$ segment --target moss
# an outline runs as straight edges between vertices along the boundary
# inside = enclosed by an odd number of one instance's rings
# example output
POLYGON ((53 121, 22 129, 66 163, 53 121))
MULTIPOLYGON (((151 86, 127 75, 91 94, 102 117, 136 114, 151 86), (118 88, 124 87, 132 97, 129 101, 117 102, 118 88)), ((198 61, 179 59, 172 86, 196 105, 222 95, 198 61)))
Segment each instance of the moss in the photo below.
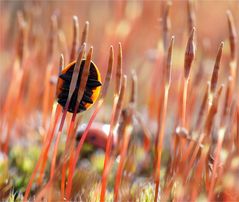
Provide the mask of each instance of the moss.
POLYGON ((91 157, 91 162, 93 166, 97 171, 97 172, 102 173, 104 165, 104 153, 102 152, 98 152, 94 153, 91 157))
POLYGON ((141 191, 138 198, 135 200, 138 202, 150 202, 154 201, 155 187, 152 183, 149 183, 145 185, 141 191))
POLYGON ((8 179, 9 175, 8 168, 9 170, 8 164, 8 160, 5 156, 0 153, 0 188, 2 184, 4 184, 7 179, 8 179))
POLYGON ((37 146, 33 146, 29 144, 28 146, 15 145, 15 146, 11 148, 9 156, 9 161, 10 171, 9 175, 13 182, 14 190, 16 192, 24 192, 32 172, 34 168, 40 153, 40 148, 37 146))

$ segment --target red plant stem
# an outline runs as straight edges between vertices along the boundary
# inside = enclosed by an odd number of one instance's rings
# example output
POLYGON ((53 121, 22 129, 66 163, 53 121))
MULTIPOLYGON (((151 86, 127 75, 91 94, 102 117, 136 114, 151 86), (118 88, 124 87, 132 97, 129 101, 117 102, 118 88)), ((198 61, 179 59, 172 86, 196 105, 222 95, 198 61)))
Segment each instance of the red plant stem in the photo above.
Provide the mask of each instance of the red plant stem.
POLYGON ((185 176, 187 175, 192 167, 192 165, 196 157, 200 147, 200 145, 202 142, 205 136, 204 132, 200 137, 197 144, 196 145, 196 146, 193 151, 192 156, 188 164, 187 169, 185 169, 185 176))
POLYGON ((169 89, 169 85, 166 85, 164 91, 165 91, 164 93, 162 113, 162 120, 160 126, 160 130, 158 134, 158 142, 156 150, 157 152, 157 159, 156 163, 157 163, 155 175, 155 185, 156 183, 155 194, 154 201, 157 202, 158 198, 158 193, 160 182, 160 174, 161 160, 161 156, 162 152, 163 142, 165 131, 165 121, 167 109, 168 97, 169 89))
POLYGON ((30 192, 33 181, 36 175, 41 162, 40 159, 41 159, 40 157, 36 165, 34 170, 33 171, 29 181, 25 192, 23 201, 27 201, 28 196, 30 192))
POLYGON ((182 127, 186 127, 186 112, 187 108, 186 110, 187 102, 187 98, 188 86, 188 82, 189 80, 184 78, 183 87, 183 95, 182 110, 182 117, 181 115, 182 121, 182 127))
MULTIPOLYGON (((54 134, 54 130, 53 129, 50 133, 49 131, 50 136, 48 141, 47 144, 46 148, 43 148, 42 152, 33 171, 27 186, 24 197, 23 201, 27 201, 28 196, 30 192, 33 181, 34 180, 38 170, 41 164, 42 161, 44 165, 44 162, 46 162, 46 159, 44 158, 47 154, 47 151, 49 148, 53 134, 54 134)), ((53 127, 54 128, 58 119, 59 116, 58 115, 60 107, 58 104, 57 106, 55 120, 53 127)))
POLYGON ((146 153, 149 152, 151 143, 151 134, 149 130, 144 123, 139 113, 135 112, 135 116, 142 129, 144 133, 144 141, 143 139, 144 150, 146 153))
POLYGON ((102 105, 104 100, 102 99, 100 99, 93 114, 90 119, 86 128, 77 146, 77 150, 76 151, 74 160, 69 166, 69 174, 68 181, 66 189, 66 199, 69 200, 71 192, 73 176, 76 165, 77 162, 84 142, 88 133, 89 130, 94 120, 102 105))
POLYGON ((38 184, 41 184, 43 179, 43 176, 47 160, 47 157, 48 153, 53 137, 53 136, 55 132, 56 125, 59 119, 60 114, 61 110, 61 106, 58 104, 57 103, 57 107, 56 109, 54 122, 52 126, 50 126, 50 127, 47 134, 45 142, 46 141, 47 141, 46 146, 43 150, 43 154, 41 162, 42 162, 40 171, 38 180, 38 184))
POLYGON ((127 126, 126 129, 126 131, 124 135, 123 144, 121 148, 120 155, 120 160, 116 175, 116 179, 114 189, 114 202, 117 202, 118 200, 118 196, 119 188, 121 181, 123 170, 126 154, 130 137, 130 135, 132 131, 132 126, 127 126))
MULTIPOLYGON (((65 182, 66 174, 67 162, 64 162, 62 170, 62 174, 61 189, 61 194, 62 200, 64 200, 65 194, 65 182)), ((74 164, 75 151, 74 147, 73 150, 71 152, 69 162, 69 170, 71 169, 71 165, 74 164)))
MULTIPOLYGON (((49 81, 50 81, 52 65, 48 63, 45 75, 44 83, 44 87, 43 104, 43 116, 42 114, 43 120, 43 127, 46 128, 48 113, 49 105, 50 89, 50 85, 51 85, 49 81)), ((45 140, 46 136, 44 136, 43 141, 45 140)))
MULTIPOLYGON (((203 172, 203 168, 205 167, 206 158, 207 156, 206 154, 208 153, 208 149, 209 149, 207 145, 206 148, 203 148, 202 153, 202 155, 199 161, 197 168, 195 172, 195 177, 193 182, 199 182, 203 172)), ((198 194, 198 187, 201 185, 194 185, 193 187, 192 185, 191 197, 190 201, 196 201, 196 198, 198 194)))
POLYGON ((211 199, 213 192, 213 190, 215 182, 215 177, 218 164, 218 163, 220 156, 220 152, 222 148, 222 145, 225 133, 225 128, 221 128, 219 131, 219 135, 216 149, 215 159, 213 165, 213 169, 212 173, 210 186, 208 196, 208 200, 211 201, 212 197, 211 199))
MULTIPOLYGON (((66 152, 68 145, 69 147, 69 142, 72 136, 73 131, 75 123, 76 116, 77 114, 77 110, 79 106, 80 103, 78 101, 75 108, 74 107, 74 112, 72 116, 71 123, 70 121, 70 126, 68 131, 67 138, 65 146, 65 152, 68 153, 66 152)), ((61 194, 62 198, 64 198, 65 186, 65 182, 66 170, 67 162, 64 162, 63 165, 62 170, 61 187, 61 194)))
POLYGON ((101 189, 100 202, 104 202, 105 200, 105 195, 107 183, 107 179, 108 167, 112 145, 113 137, 113 132, 114 128, 113 123, 115 118, 114 118, 117 105, 119 97, 118 95, 115 95, 114 100, 112 114, 110 126, 110 130, 109 135, 107 139, 106 149, 105 156, 103 172, 102 176, 101 189))
POLYGON ((235 143, 234 143, 236 151, 239 153, 239 103, 237 107, 236 124, 237 122, 236 127, 236 132, 235 143))
MULTIPOLYGON (((187 159, 190 159, 190 154, 192 153, 193 149, 194 148, 196 143, 193 141, 192 140, 189 144, 189 145, 185 153, 182 158, 182 161, 181 161, 183 165, 185 163, 187 159)), ((184 179, 184 183, 186 183, 186 181, 188 173, 185 172, 184 175, 183 173, 184 179)), ((183 172, 184 172, 184 168, 184 166, 181 166, 181 167, 183 170, 180 171, 183 172)))
POLYGON ((56 158, 57 154, 58 146, 60 138, 60 134, 61 135, 65 120, 67 112, 68 106, 69 108, 70 100, 68 100, 64 108, 64 109, 61 120, 59 128, 57 135, 54 149, 53 154, 51 166, 50 175, 50 179, 52 179, 54 175, 55 167, 56 158))

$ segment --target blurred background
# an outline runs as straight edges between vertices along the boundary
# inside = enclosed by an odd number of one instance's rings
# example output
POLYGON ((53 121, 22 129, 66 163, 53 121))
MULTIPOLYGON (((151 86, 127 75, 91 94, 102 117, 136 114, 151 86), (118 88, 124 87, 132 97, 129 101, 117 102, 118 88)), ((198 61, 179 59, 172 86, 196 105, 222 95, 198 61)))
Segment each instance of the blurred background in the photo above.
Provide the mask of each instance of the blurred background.
MULTIPOLYGON (((122 42, 123 46, 124 66, 124 70, 127 74, 132 68, 139 72, 143 65, 142 61, 145 57, 147 59, 152 59, 158 56, 162 50, 162 21, 164 1, 0 1, 0 13, 1 17, 0 22, 0 49, 1 53, 0 60, 0 68, 1 78, 3 78, 4 72, 10 65, 14 51, 18 31, 17 20, 17 12, 22 11, 28 22, 31 32, 29 32, 28 48, 30 52, 38 44, 43 55, 46 49, 48 36, 50 31, 51 17, 54 13, 58 18, 58 26, 64 32, 67 44, 67 48, 70 49, 72 37, 72 15, 78 16, 80 25, 80 33, 82 31, 85 21, 90 21, 89 44, 94 46, 94 59, 104 75, 105 68, 109 46, 122 42), (153 51, 157 48, 159 52, 153 51)), ((193 8, 195 12, 195 24, 197 32, 197 61, 199 64, 200 57, 203 52, 206 58, 214 57, 219 44, 223 40, 226 44, 224 51, 229 52, 228 39, 228 33, 226 15, 226 10, 230 9, 234 17, 236 25, 238 25, 239 11, 239 2, 234 0, 230 1, 192 1, 193 8)), ((174 35, 176 47, 174 57, 174 70, 181 67, 183 63, 183 56, 186 43, 188 30, 187 15, 187 2, 181 1, 173 1, 169 15, 171 23, 170 35, 174 35)), ((149 68, 143 68, 142 78, 139 79, 141 85, 147 85, 152 67, 146 66, 149 68)), ((6 76, 1 87, 1 101, 5 91, 6 76)), ((57 59, 62 51, 59 47, 54 54, 57 59)))

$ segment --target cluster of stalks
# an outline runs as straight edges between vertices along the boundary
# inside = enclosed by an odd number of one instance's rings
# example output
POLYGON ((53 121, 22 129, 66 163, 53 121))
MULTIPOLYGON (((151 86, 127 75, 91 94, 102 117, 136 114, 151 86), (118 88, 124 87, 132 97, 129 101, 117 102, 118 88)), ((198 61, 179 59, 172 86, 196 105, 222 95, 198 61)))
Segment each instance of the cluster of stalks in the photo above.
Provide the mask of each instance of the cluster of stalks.
MULTIPOLYGON (((115 178, 113 191, 113 201, 123 201, 123 188, 127 173, 125 169, 128 161, 133 159, 129 152, 133 142, 135 122, 137 122, 143 132, 143 151, 147 157, 153 152, 152 168, 147 180, 154 188, 153 198, 155 202, 161 200, 194 201, 203 194, 209 201, 224 200, 238 200, 239 144, 239 102, 237 70, 238 66, 237 43, 238 38, 234 21, 231 12, 227 11, 230 50, 229 71, 225 84, 219 85, 219 78, 221 70, 221 61, 223 54, 223 41, 219 46, 210 81, 201 78, 200 84, 204 91, 201 93, 193 81, 192 73, 196 63, 195 59, 197 54, 196 46, 197 34, 194 9, 192 2, 188 0, 187 4, 188 18, 188 37, 184 57, 184 67, 180 71, 181 79, 179 89, 175 88, 175 82, 171 79, 173 70, 173 54, 177 38, 173 36, 170 38, 171 25, 169 15, 172 4, 168 3, 164 5, 162 23, 163 53, 155 63, 155 72, 161 73, 153 76, 148 108, 148 112, 156 110, 152 103, 157 102, 157 127, 156 131, 149 130, 149 125, 137 109, 139 96, 144 96, 144 92, 137 90, 138 82, 138 74, 134 71, 127 77, 124 70, 123 45, 127 37, 122 39, 122 43, 118 43, 116 65, 114 50, 117 37, 110 39, 113 45, 110 46, 105 77, 100 95, 94 106, 94 110, 89 119, 79 142, 75 141, 78 126, 86 112, 76 114, 83 96, 89 74, 90 66, 93 56, 93 47, 88 44, 89 22, 85 22, 80 40, 78 17, 73 16, 73 36, 70 52, 67 51, 66 37, 60 27, 58 16, 53 14, 51 18, 50 30, 44 63, 44 75, 40 69, 31 69, 41 54, 38 48, 29 48, 27 40, 31 34, 30 25, 21 12, 17 14, 18 24, 18 32, 15 55, 15 59, 12 64, 11 80, 1 111, 0 124, 1 139, 0 150, 8 156, 10 141, 17 136, 10 137, 22 126, 23 121, 40 106, 41 116, 41 141, 42 149, 25 191, 23 200, 28 201, 34 183, 39 187, 43 184, 36 195, 38 199, 46 199, 50 201, 54 199, 58 189, 60 193, 59 200, 72 200, 76 197, 72 194, 73 184, 75 173, 80 171, 77 167, 80 161, 81 152, 91 127, 101 109, 106 105, 105 101, 111 86, 114 86, 111 110, 109 121, 110 128, 107 136, 101 181, 97 182, 99 188, 95 197, 102 202, 107 201, 109 176, 116 164, 115 178), (76 59, 66 104, 63 109, 57 102, 56 91, 57 81, 62 70, 65 66, 76 59), (173 131, 170 137, 170 149, 168 162, 164 166, 162 159, 165 148, 164 144, 168 131, 167 126, 168 114, 171 98, 178 101, 177 111, 174 115, 175 119, 173 131), (73 94, 76 88, 81 65, 83 58, 85 63, 80 81, 76 104, 73 114, 67 111, 73 94), (59 160, 57 160, 60 141, 65 133, 66 135, 65 146, 59 160), (42 83, 43 89, 37 87, 28 83, 42 83), (129 85, 131 88, 129 101, 127 101, 127 89, 129 85), (159 95, 156 100, 155 92, 158 86, 159 95), (41 103, 33 98, 42 96, 41 103), (115 147, 113 143, 115 133, 117 141, 115 147), (49 177, 47 164, 50 158, 49 177), (61 53, 56 52, 57 46, 61 53), (200 97, 199 101, 194 97, 200 97), (60 60, 56 56, 60 55, 60 60)), ((116 21, 120 21, 121 11, 118 10, 116 21)), ((135 196, 130 199, 137 200, 139 196, 135 196)), ((136 163, 137 168, 142 164, 136 163)))

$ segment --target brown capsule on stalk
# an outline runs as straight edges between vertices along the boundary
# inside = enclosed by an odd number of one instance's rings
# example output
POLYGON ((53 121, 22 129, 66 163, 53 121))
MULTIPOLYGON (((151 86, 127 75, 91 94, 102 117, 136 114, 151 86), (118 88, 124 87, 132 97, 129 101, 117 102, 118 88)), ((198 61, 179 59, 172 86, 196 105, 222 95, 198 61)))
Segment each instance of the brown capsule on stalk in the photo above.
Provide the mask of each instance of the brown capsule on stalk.
POLYGON ((201 123, 205 113, 207 104, 208 102, 209 92, 210 86, 210 82, 208 82, 206 88, 203 98, 201 105, 199 109, 199 112, 198 117, 196 123, 196 129, 199 129, 201 125, 201 123))
POLYGON ((168 46, 169 36, 169 31, 171 28, 171 22, 169 16, 170 9, 172 4, 169 0, 166 5, 166 8, 164 9, 163 20, 163 39, 164 51, 166 52, 168 46))
POLYGON ((72 77, 70 77, 70 81, 69 92, 67 100, 71 99, 72 96, 74 91, 77 84, 78 75, 80 74, 80 70, 82 62, 82 60, 85 54, 86 44, 84 43, 81 48, 80 52, 74 67, 72 77))
POLYGON ((228 79, 227 86, 225 94, 225 99, 223 109, 223 115, 224 119, 223 117, 222 121, 226 119, 224 118, 226 118, 228 113, 229 113, 230 109, 232 102, 231 104, 232 98, 232 90, 231 88, 233 80, 231 76, 229 76, 228 79))
POLYGON ((137 101, 137 77, 135 71, 132 71, 131 74, 131 82, 132 80, 131 85, 131 89, 130 102, 131 104, 136 105, 137 101))
POLYGON ((195 57, 195 50, 196 52, 194 40, 195 29, 193 26, 193 28, 190 35, 188 40, 186 49, 185 53, 184 66, 184 75, 185 79, 188 79, 189 76, 192 63, 195 57))
POLYGON ((231 58, 232 60, 236 60, 237 54, 237 42, 238 38, 235 25, 233 18, 233 17, 230 10, 228 10, 227 13, 228 24, 229 32, 229 40, 230 44, 231 58))
MULTIPOLYGON (((51 76, 50 81, 50 83, 56 85, 58 83, 59 77, 61 73, 64 66, 64 56, 62 53, 60 56, 59 64, 58 75, 56 76, 57 75, 51 76)), ((56 92, 57 94, 57 91, 56 92)), ((56 96, 57 98, 57 95, 56 96)))
POLYGON ((221 85, 221 86, 217 92, 215 98, 213 100, 212 106, 210 108, 205 124, 205 128, 206 134, 209 134, 213 125, 213 121, 216 114, 218 110, 218 105, 221 94, 224 87, 224 85, 221 85))
POLYGON ((25 52, 26 44, 26 34, 27 24, 23 16, 23 13, 19 11, 17 14, 18 24, 19 28, 19 32, 17 41, 17 45, 16 50, 18 59, 19 59, 21 65, 25 52))
MULTIPOLYGON (((93 51, 93 47, 91 47, 87 55, 86 59, 82 73, 81 80, 80 79, 80 84, 77 97, 77 102, 79 102, 79 104, 82 99, 86 86, 88 80, 90 80, 90 78, 88 79, 90 71, 91 60, 92 58, 93 51)), ((90 82, 93 84, 98 82, 96 79, 95 83, 94 81, 90 82)), ((93 81, 93 78, 92 79, 93 81)))
POLYGON ((79 27, 78 17, 77 16, 73 16, 73 35, 72 46, 70 56, 70 61, 73 61, 75 59, 78 46, 79 29, 79 27))
POLYGON ((124 98, 125 98, 125 94, 127 82, 127 77, 128 76, 124 75, 123 80, 120 91, 119 98, 117 104, 114 118, 113 122, 113 126, 114 126, 118 123, 120 115, 122 110, 124 98))
POLYGON ((108 67, 106 75, 104 82, 104 84, 102 88, 101 98, 105 97, 107 93, 109 85, 112 75, 113 66, 114 62, 114 51, 113 46, 110 46, 110 50, 108 63, 108 67))
POLYGON ((87 21, 86 20, 85 24, 83 32, 82 31, 81 45, 84 43, 87 43, 88 36, 89 30, 89 22, 87 21))
POLYGON ((218 74, 220 66, 221 57, 222 55, 222 51, 224 44, 222 41, 221 43, 218 50, 215 63, 212 76, 211 78, 210 91, 212 93, 214 93, 216 89, 218 78, 218 74))
POLYGON ((167 60, 166 67, 165 71, 166 75, 165 74, 166 78, 166 85, 170 85, 171 80, 171 76, 172 60, 172 53, 174 41, 174 38, 176 37, 172 36, 169 48, 168 47, 167 60))
POLYGON ((64 56, 62 53, 60 56, 60 61, 59 65, 60 63, 59 68, 59 74, 57 75, 60 75, 64 66, 65 66, 64 63, 64 56))
POLYGON ((116 73, 116 77, 115 90, 115 94, 118 95, 119 95, 121 89, 122 77, 122 48, 121 43, 119 43, 118 48, 117 66, 116 73))
POLYGON ((187 14, 188 18, 187 17, 188 21, 188 29, 189 35, 190 33, 193 28, 194 26, 195 28, 195 18, 196 20, 195 13, 193 8, 193 4, 192 0, 187 0, 187 12, 188 16, 187 14))

